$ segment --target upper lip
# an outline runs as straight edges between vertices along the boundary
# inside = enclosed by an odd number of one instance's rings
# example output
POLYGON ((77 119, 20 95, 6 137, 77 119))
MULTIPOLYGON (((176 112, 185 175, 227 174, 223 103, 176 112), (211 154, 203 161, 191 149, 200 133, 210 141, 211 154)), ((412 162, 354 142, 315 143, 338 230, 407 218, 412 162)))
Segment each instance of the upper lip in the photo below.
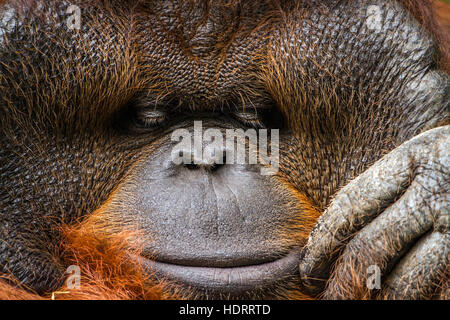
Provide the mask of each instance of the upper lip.
POLYGON ((212 294, 218 294, 239 295, 263 288, 273 286, 289 277, 298 274, 299 250, 294 250, 285 256, 276 260, 260 264, 242 266, 230 267, 186 266, 151 260, 145 258, 141 256, 137 257, 143 264, 147 268, 158 278, 179 282, 186 286, 202 290, 212 294))

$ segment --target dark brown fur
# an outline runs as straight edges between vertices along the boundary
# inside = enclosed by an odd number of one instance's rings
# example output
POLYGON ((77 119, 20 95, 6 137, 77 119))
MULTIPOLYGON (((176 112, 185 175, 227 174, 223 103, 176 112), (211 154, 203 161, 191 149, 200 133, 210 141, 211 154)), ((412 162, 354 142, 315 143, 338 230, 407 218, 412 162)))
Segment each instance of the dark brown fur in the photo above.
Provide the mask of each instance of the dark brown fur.
MULTIPOLYGON (((109 133, 105 125, 105 119, 110 119, 126 101, 141 91, 152 89, 159 92, 161 99, 173 94, 176 89, 156 75, 154 71, 142 66, 147 57, 140 52, 134 52, 133 42, 141 40, 139 36, 122 33, 111 46, 102 35, 94 35, 100 44, 107 47, 106 61, 100 61, 107 67, 112 60, 118 65, 107 78, 101 73, 95 73, 94 67, 82 70, 75 64, 60 65, 58 60, 44 61, 64 75, 58 81, 46 83, 32 83, 33 78, 25 78, 22 98, 31 106, 35 106, 38 112, 24 115, 19 113, 12 121, 4 120, 4 128, 18 123, 27 124, 37 117, 50 126, 40 129, 64 132, 92 132, 93 128, 99 130, 98 140, 89 144, 93 151, 105 148, 113 153, 128 148, 134 151, 124 154, 120 159, 106 157, 102 159, 95 158, 95 151, 87 161, 96 164, 108 163, 111 169, 88 179, 85 187, 77 191, 82 199, 75 218, 65 222, 71 225, 64 229, 61 245, 54 250, 63 252, 65 265, 76 264, 81 266, 84 277, 82 290, 71 291, 64 287, 42 297, 0 281, 0 299, 156 299, 190 298, 189 293, 182 290, 166 289, 165 284, 154 284, 142 267, 131 261, 128 256, 129 251, 137 253, 139 248, 129 248, 127 238, 134 236, 133 231, 125 230, 114 238, 103 224, 104 216, 99 217, 98 213, 107 213, 108 199, 113 192, 111 185, 127 177, 132 159, 138 155, 141 159, 150 150, 143 148, 146 141, 136 138, 131 147, 129 141, 109 139, 109 133), (44 106, 66 104, 70 100, 73 106, 86 107, 80 111, 75 109, 53 114, 44 106), (97 182, 108 176, 108 183, 101 185, 97 182), (88 218, 79 224, 75 222, 87 214, 88 218), (77 123, 77 127, 67 128, 67 123, 77 123), (28 93, 28 85, 34 89, 28 93), (67 88, 73 88, 69 96, 67 88), (86 108, 94 104, 96 108, 86 108)), ((279 178, 284 187, 295 192, 306 210, 311 220, 293 228, 297 233, 288 236, 301 242, 305 241, 319 213, 329 202, 334 192, 352 177, 348 175, 348 167, 336 168, 339 162, 346 162, 350 156, 354 156, 355 162, 364 155, 349 155, 349 150, 356 153, 354 141, 336 141, 328 147, 330 141, 321 141, 322 136, 300 138, 301 133, 321 131, 317 122, 309 121, 318 117, 317 108, 341 103, 350 109, 354 107, 354 100, 366 98, 356 89, 343 99, 337 92, 338 88, 323 84, 321 95, 316 96, 316 105, 310 101, 311 88, 291 77, 289 65, 281 63, 276 54, 262 55, 263 51, 254 52, 260 70, 235 70, 244 75, 236 80, 243 88, 234 98, 242 99, 244 104, 255 99, 265 99, 257 91, 262 86, 269 92, 287 119, 291 129, 297 129, 299 134, 294 138, 302 139, 299 144, 310 146, 310 150, 321 150, 322 153, 296 155, 295 150, 289 150, 284 165, 286 173, 291 169, 298 173, 279 178), (291 110, 292 105, 308 105, 309 109, 291 110), (327 156, 331 153, 336 154, 336 163, 329 163, 327 156), (322 177, 319 172, 327 172, 322 177)), ((442 64, 448 68, 449 55, 448 42, 435 19, 430 1, 400 0, 439 41, 442 55, 442 64)), ((223 30, 222 36, 216 44, 217 53, 223 61, 229 44, 237 38, 268 27, 270 21, 286 19, 276 10, 287 6, 288 2, 269 1, 271 8, 261 24, 254 25, 251 29, 240 28, 231 21, 231 28, 223 30)), ((356 173, 363 171, 368 165, 393 148, 399 141, 383 141, 370 150, 373 156, 368 163, 357 164, 356 173)), ((359 137, 358 143, 368 144, 375 139, 359 130, 359 120, 350 116, 343 120, 359 137)), ((215 88, 210 92, 203 93, 201 99, 221 107, 228 93, 215 88)), ((178 36, 175 32, 176 41, 181 44, 184 53, 193 59, 198 55, 189 35, 178 36)), ((43 145, 51 142, 39 140, 30 156, 45 159, 46 150, 43 145)), ((28 136, 14 138, 20 151, 24 145, 33 146, 33 133, 31 129, 28 136)), ((279 298, 304 299, 310 298, 299 291, 280 292, 279 298)), ((252 10, 242 1, 227 1, 226 7, 252 10)), ((19 68, 32 74, 39 73, 38 66, 24 64, 19 68)), ((26 10, 33 5, 33 1, 18 1, 12 1, 26 10)), ((367 292, 348 292, 354 298, 370 298, 367 292)), ((335 133, 341 123, 331 121, 327 133, 335 133)), ((89 51, 89 42, 83 52, 71 52, 73 61, 89 51)), ((126 21, 118 19, 117 28, 125 30, 130 27, 126 21)), ((201 1, 207 17, 211 1, 201 1)), ((73 173, 68 170, 58 179, 72 178, 73 173)), ((116 1, 112 1, 109 10, 126 10, 121 7, 113 8, 116 1)), ((81 158, 73 160, 81 166, 87 159, 81 158)), ((198 107, 198 101, 188 101, 192 108, 198 107)), ((142 0, 142 13, 148 13, 148 9, 142 0)), ((333 115, 333 110, 324 108, 329 115, 333 115)), ((14 113, 14 106, 10 105, 8 112, 14 113)), ((380 114, 370 114, 366 117, 380 117, 380 114)), ((361 288, 361 284, 355 283, 354 288, 361 288)), ((15 80, 3 79, 10 84, 15 80)), ((97 1, 85 3, 95 5, 97 1)), ((29 155, 24 151, 23 159, 29 155)), ((63 166, 69 164, 61 160, 63 166)), ((199 25, 205 22, 200 18, 199 25)), ((103 5, 108 1, 99 1, 103 5)))

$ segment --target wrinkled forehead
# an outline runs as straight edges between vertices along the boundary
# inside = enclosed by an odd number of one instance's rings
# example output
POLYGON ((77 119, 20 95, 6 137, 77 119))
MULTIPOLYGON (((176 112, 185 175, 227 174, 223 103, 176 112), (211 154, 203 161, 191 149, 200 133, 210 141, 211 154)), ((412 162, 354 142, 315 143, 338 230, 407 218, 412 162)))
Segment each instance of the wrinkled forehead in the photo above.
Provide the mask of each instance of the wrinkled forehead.
POLYGON ((22 38, 26 37, 35 40, 27 43, 42 47, 51 47, 52 55, 59 51, 57 42, 61 43, 69 37, 72 51, 76 50, 100 59, 111 59, 112 52, 123 51, 134 55, 129 61, 138 62, 139 68, 132 68, 151 83, 163 84, 164 92, 157 96, 171 96, 174 91, 190 100, 193 97, 211 100, 214 96, 223 101, 228 99, 231 92, 244 91, 237 88, 245 86, 251 82, 249 73, 254 71, 262 56, 270 35, 268 29, 274 26, 273 19, 281 11, 272 4, 258 1, 250 1, 240 4, 229 1, 73 1, 32 1, 14 0, 5 2, 0 10, 0 35, 7 33, 15 33, 7 38, 12 41, 17 33, 25 33, 22 38))
MULTIPOLYGON (((364 82, 374 75, 368 71, 376 69, 380 58, 391 59, 394 64, 401 61, 409 66, 430 58, 429 52, 435 50, 435 44, 427 32, 401 2, 381 0, 367 1, 363 0, 337 1, 307 0, 309 1, 158 1, 142 6, 135 16, 136 33, 142 54, 142 61, 154 71, 171 88, 187 97, 201 97, 227 100, 233 95, 257 91, 261 74, 265 72, 268 64, 284 65, 291 64, 298 72, 294 76, 320 77, 332 73, 337 80, 346 75, 364 82)), ((267 72, 262 77, 267 80, 267 72)))
POLYGON ((0 22, 0 36, 25 24, 34 26, 21 29, 34 34, 34 44, 55 51, 63 49, 54 45, 55 39, 68 38, 72 51, 79 51, 81 56, 88 54, 96 61, 109 60, 112 51, 126 51, 133 57, 136 66, 132 69, 148 83, 158 83, 157 97, 169 97, 175 95, 186 100, 226 101, 257 93, 261 84, 260 74, 267 64, 291 64, 298 72, 313 77, 332 72, 338 77, 350 73, 353 78, 367 77, 369 68, 373 72, 378 57, 389 51, 392 60, 401 59, 402 63, 414 65, 418 59, 428 58, 427 53, 433 42, 415 18, 397 1, 376 0, 369 2, 363 0, 339 1, 157 1, 61 1, 14 0, 4 2, 0 22))

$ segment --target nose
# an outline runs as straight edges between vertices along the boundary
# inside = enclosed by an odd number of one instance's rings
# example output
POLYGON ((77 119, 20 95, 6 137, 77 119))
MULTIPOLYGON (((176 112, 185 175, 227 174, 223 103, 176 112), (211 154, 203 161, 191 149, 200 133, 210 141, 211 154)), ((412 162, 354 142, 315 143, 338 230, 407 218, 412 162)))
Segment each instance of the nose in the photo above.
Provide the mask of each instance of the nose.
POLYGON ((177 161, 173 161, 175 165, 182 166, 190 170, 196 170, 203 169, 212 172, 217 170, 223 166, 227 163, 227 149, 223 148, 217 149, 206 148, 196 153, 195 150, 185 149, 180 149, 179 152, 177 161))
POLYGON ((212 150, 205 149, 205 152, 201 153, 190 153, 188 150, 188 155, 190 155, 191 162, 183 164, 186 169, 193 170, 204 169, 208 171, 216 171, 227 163, 227 153, 225 149, 210 149, 212 150))
POLYGON ((202 163, 198 164, 193 163, 189 164, 186 164, 183 166, 189 170, 198 170, 203 168, 204 169, 208 171, 213 172, 217 170, 225 164, 221 163, 223 164, 217 163, 202 163))

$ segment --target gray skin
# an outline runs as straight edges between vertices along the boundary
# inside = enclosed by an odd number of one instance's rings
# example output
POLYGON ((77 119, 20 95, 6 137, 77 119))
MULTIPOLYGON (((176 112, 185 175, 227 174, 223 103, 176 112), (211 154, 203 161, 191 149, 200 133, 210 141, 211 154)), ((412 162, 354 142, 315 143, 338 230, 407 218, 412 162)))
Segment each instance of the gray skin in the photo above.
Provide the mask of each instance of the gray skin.
MULTIPOLYGON (((219 281, 213 289, 227 296, 267 298, 286 296, 269 294, 272 285, 291 291, 301 287, 291 277, 300 279, 302 291, 328 298, 358 298, 357 290, 366 288, 367 268, 377 264, 382 274, 382 289, 370 291, 363 297, 422 298, 442 294, 438 287, 448 280, 449 126, 433 129, 449 118, 449 75, 438 68, 439 49, 433 37, 396 1, 311 1, 300 10, 289 2, 279 8, 249 0, 241 7, 222 7, 219 1, 212 5, 204 23, 201 7, 188 8, 176 1, 157 1, 130 8, 126 1, 111 1, 113 10, 80 3, 83 18, 80 31, 68 30, 66 20, 67 1, 37 1, 43 8, 15 8, 5 3, 0 11, 0 272, 11 273, 23 284, 40 293, 51 291, 61 284, 66 266, 60 255, 58 225, 74 222, 102 206, 119 185, 131 196, 115 204, 127 209, 120 217, 124 227, 138 224, 151 236, 157 233, 159 240, 148 243, 148 256, 156 254, 162 263, 175 262, 194 267, 207 267, 204 278, 198 277, 195 286, 207 285, 211 277, 219 281), (292 243, 283 247, 278 226, 289 220, 290 210, 278 210, 291 200, 289 193, 276 193, 277 181, 257 175, 253 166, 245 167, 243 177, 238 177, 243 167, 223 167, 213 173, 208 166, 192 169, 157 166, 169 158, 166 141, 174 129, 188 126, 201 117, 219 129, 247 126, 235 119, 244 106, 252 110, 269 110, 271 119, 280 114, 284 121, 280 129, 280 177, 309 199, 323 214, 292 269, 292 256, 287 254, 288 267, 270 264, 293 249, 292 243), (174 109, 185 113, 155 128, 137 128, 127 112, 129 106, 155 108, 170 114, 174 109), (243 267, 237 274, 289 280, 259 282, 258 292, 247 296, 248 282, 235 290, 224 284, 231 274, 227 268, 264 262, 261 268, 249 271, 243 267), (278 86, 273 71, 281 71, 282 82, 278 86), (185 188, 192 179, 198 182, 197 187, 185 188), (230 197, 238 189, 243 200, 230 197), (199 213, 204 218, 188 225, 199 213), (182 213, 194 201, 194 210, 182 213), (167 223, 168 213, 177 218, 167 223), (219 40, 218 33, 231 36, 219 40), (199 252, 203 242, 208 250, 199 252), (185 46, 194 46, 187 55, 185 46), (214 192, 204 187, 218 186, 214 192), (216 267, 225 268, 219 276, 216 267), (278 267, 284 274, 272 272, 278 267)), ((180 273, 175 267, 160 265, 164 272, 180 273)), ((193 269, 183 269, 188 276, 193 269)))
POLYGON ((374 274, 368 267, 377 266, 381 275, 386 276, 378 294, 387 298, 396 298, 407 297, 413 299, 419 299, 429 296, 434 284, 438 283, 447 275, 450 261, 450 219, 449 208, 450 196, 449 192, 450 170, 450 126, 444 126, 423 133, 398 147, 340 190, 319 220, 303 250, 303 256, 299 267, 303 285, 313 292, 323 285, 318 279, 327 277, 331 263, 339 253, 340 257, 324 294, 324 298, 346 298, 344 288, 350 288, 354 280, 346 278, 346 274, 359 271, 374 274), (349 270, 348 266, 354 266, 358 271, 349 270), (396 262, 396 257, 401 257, 400 263, 396 262), (349 238, 348 234, 356 234, 353 238, 349 238))

